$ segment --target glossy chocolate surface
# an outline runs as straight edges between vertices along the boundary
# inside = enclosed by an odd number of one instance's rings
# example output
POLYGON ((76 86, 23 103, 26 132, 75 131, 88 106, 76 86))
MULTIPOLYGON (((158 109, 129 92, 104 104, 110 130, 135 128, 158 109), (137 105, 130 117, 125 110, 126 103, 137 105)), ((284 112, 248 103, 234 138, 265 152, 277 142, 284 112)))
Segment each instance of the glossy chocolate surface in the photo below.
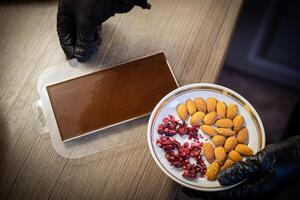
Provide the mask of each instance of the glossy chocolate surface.
POLYGON ((158 102, 162 98, 168 93, 178 87, 168 65, 164 54, 160 53, 147 57, 143 58, 113 67, 107 68, 100 71, 52 85, 47 87, 47 89, 54 113, 63 142, 64 141, 79 137, 87 134, 93 131, 101 129, 131 119, 149 114, 158 102))

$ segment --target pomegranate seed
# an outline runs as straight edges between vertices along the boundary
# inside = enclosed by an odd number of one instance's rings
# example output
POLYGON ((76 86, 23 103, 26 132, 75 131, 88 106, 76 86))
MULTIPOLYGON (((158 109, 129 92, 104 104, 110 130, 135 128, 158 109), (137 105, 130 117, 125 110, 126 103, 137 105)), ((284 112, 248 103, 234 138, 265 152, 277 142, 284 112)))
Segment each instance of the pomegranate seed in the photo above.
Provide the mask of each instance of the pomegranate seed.
POLYGON ((167 152, 177 149, 180 147, 180 143, 174 139, 172 139, 168 137, 163 136, 159 138, 156 143, 163 149, 167 152))
POLYGON ((204 136, 198 133, 198 126, 188 127, 185 122, 181 123, 174 118, 176 117, 170 115, 164 118, 159 126, 157 130, 158 134, 162 136, 156 141, 157 145, 165 151, 165 158, 170 162, 171 166, 178 168, 182 168, 183 172, 182 176, 186 178, 195 179, 199 174, 199 177, 203 177, 206 171, 206 166, 203 160, 201 155, 203 143, 198 140, 204 136), (176 139, 171 137, 177 134, 181 136, 188 135, 189 140, 194 141, 190 144, 186 142, 181 145, 176 139), (194 158, 196 160, 196 164, 192 164, 190 161, 190 158, 194 158))

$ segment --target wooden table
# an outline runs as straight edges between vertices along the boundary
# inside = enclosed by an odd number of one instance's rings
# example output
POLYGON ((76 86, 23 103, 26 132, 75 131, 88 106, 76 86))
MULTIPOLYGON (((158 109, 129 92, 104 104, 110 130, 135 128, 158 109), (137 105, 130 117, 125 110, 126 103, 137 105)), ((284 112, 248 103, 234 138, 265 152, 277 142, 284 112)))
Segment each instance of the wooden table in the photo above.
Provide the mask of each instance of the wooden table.
MULTIPOLYGON (((56 19, 57 1, 34 1, 30 3, 19 1, 14 3, 1 3, 0 8, 0 178, 0 199, 167 199, 171 196, 175 183, 160 171, 152 159, 146 144, 146 126, 148 118, 135 121, 131 131, 139 131, 145 137, 126 145, 79 159, 71 159, 65 158, 56 153, 52 146, 50 138, 39 133, 39 127, 31 104, 38 99, 36 85, 39 74, 47 67, 65 61, 65 57, 59 45, 56 30, 56 19)), ((104 64, 109 64, 120 55, 127 60, 154 52, 165 51, 180 85, 198 82, 214 82, 220 70, 241 4, 241 0, 151 0, 152 6, 151 11, 135 8, 129 14, 117 15, 103 25, 103 43, 97 55, 92 61, 104 64)))

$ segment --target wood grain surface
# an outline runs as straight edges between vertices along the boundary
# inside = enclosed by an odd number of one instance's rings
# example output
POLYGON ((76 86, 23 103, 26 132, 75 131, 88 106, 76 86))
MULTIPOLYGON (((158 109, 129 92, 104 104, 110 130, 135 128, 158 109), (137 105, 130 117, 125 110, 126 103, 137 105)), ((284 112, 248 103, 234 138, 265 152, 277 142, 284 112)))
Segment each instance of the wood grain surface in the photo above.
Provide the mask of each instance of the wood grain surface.
MULTIPOLYGON (((0 2, 0 199, 170 199, 175 183, 160 171, 152 159, 146 143, 146 133, 147 117, 130 123, 128 132, 139 132, 145 136, 125 145, 78 159, 71 159, 65 158, 56 153, 52 146, 49 136, 40 134, 40 130, 32 104, 39 98, 36 88, 37 79, 42 71, 49 66, 65 61, 65 57, 59 45, 56 29, 56 21, 57 1, 16 1, 8 3, 0 2)), ((119 59, 131 59, 159 51, 164 51, 180 85, 198 82, 214 82, 218 76, 242 1, 238 0, 149 0, 153 8, 149 11, 135 8, 128 14, 117 15, 106 22, 103 26, 103 42, 97 54, 91 62, 108 65, 119 59)))

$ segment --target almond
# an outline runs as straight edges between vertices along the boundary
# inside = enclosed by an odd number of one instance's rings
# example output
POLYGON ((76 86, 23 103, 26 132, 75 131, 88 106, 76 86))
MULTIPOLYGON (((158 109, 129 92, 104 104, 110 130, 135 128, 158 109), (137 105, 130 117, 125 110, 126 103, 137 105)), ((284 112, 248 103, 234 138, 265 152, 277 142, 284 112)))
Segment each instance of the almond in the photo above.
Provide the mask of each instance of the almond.
POLYGON ((185 121, 187 119, 188 113, 187 108, 185 104, 182 103, 178 105, 177 108, 177 113, 179 117, 182 121, 185 121))
POLYGON ((218 118, 225 118, 226 114, 226 104, 224 102, 220 101, 218 101, 216 106, 216 110, 217 112, 218 118))
POLYGON ((227 137, 235 135, 235 132, 229 129, 225 128, 216 128, 216 130, 219 134, 227 137))
POLYGON ((248 144, 248 132, 247 128, 243 128, 238 132, 237 137, 238 142, 244 144, 248 144))
POLYGON ((242 157, 237 151, 233 150, 229 152, 228 157, 230 159, 234 162, 241 161, 244 159, 242 157))
POLYGON ((205 115, 205 113, 201 112, 197 111, 199 112, 196 112, 191 116, 190 123, 192 126, 197 126, 201 124, 205 115))
POLYGON ((253 150, 251 148, 244 144, 238 144, 237 146, 236 144, 235 150, 240 153, 240 154, 245 156, 249 156, 253 155, 253 150))
POLYGON ((211 97, 210 96, 207 100, 207 112, 212 112, 216 111, 216 107, 217 101, 215 98, 211 97))
POLYGON ((215 112, 211 112, 207 114, 206 115, 203 120, 204 124, 209 125, 210 125, 214 124, 217 119, 217 113, 215 112))
POLYGON ((225 143, 226 139, 227 138, 221 135, 215 135, 212 139, 213 144, 217 147, 218 146, 223 146, 225 143))
POLYGON ((202 125, 201 127, 200 125, 200 129, 206 134, 210 136, 214 136, 218 134, 217 133, 215 129, 216 128, 211 127, 213 126, 206 125, 202 125))
POLYGON ((229 128, 233 127, 233 121, 229 119, 220 119, 218 120, 217 120, 215 124, 217 127, 224 128, 229 128))
POLYGON ((232 136, 228 138, 227 139, 224 146, 226 152, 229 152, 234 149, 237 144, 237 139, 233 136, 232 136))
POLYGON ((231 160, 229 159, 227 159, 221 168, 221 170, 223 170, 229 167, 235 163, 231 160))
POLYGON ((237 115, 238 109, 236 105, 234 104, 229 104, 227 107, 226 118, 232 119, 237 115))
POLYGON ((207 179, 212 181, 215 180, 216 180, 217 174, 218 174, 220 170, 220 166, 217 162, 213 162, 207 169, 206 173, 207 179))
POLYGON ((208 162, 210 162, 210 163, 214 161, 214 156, 215 158, 214 153, 214 148, 212 144, 210 143, 204 143, 203 146, 203 151, 204 155, 208 162))
POLYGON ((204 99, 200 97, 198 97, 194 99, 194 103, 197 108, 197 110, 202 112, 206 113, 207 108, 206 107, 206 103, 204 99))
POLYGON ((233 123, 233 128, 234 126, 233 130, 236 132, 240 130, 243 126, 244 122, 244 120, 243 116, 239 115, 238 114, 235 118, 234 116, 233 123))
POLYGON ((216 147, 214 151, 215 155, 216 162, 217 162, 221 165, 223 164, 226 158, 226 153, 224 148, 222 147, 216 147))
POLYGON ((188 99, 186 102, 186 106, 189 114, 191 115, 195 113, 197 110, 197 109, 194 103, 191 99, 188 99))

